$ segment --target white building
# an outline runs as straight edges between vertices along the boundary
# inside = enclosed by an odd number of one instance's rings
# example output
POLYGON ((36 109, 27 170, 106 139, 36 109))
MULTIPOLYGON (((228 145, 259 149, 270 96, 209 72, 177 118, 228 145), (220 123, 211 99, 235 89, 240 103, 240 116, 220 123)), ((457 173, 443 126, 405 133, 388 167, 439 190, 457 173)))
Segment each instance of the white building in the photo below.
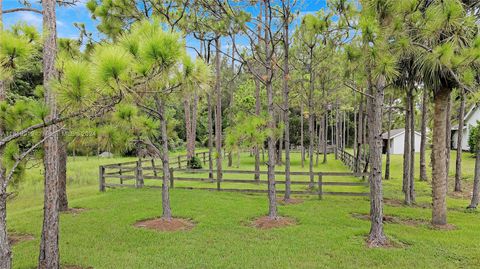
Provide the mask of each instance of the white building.
MULTIPOLYGON (((405 128, 400 128, 402 129, 394 129, 390 131, 390 137, 388 137, 388 133, 386 132, 382 134, 383 144, 383 148, 382 153, 385 154, 387 150, 387 144, 389 141, 390 145, 390 154, 404 154, 404 152, 405 128)), ((415 131, 414 141, 415 147, 415 152, 419 152, 420 150, 421 133, 415 131)))
MULTIPOLYGON (((469 138, 471 130, 471 129, 477 125, 477 121, 480 121, 480 107, 478 106, 473 106, 467 113, 465 116, 464 121, 462 141, 461 145, 462 149, 466 151, 470 150, 468 143, 469 138)), ((450 146, 454 149, 457 149, 458 131, 458 124, 454 126, 453 126, 451 131, 452 137, 451 135, 452 141, 451 139, 452 145, 450 146)))

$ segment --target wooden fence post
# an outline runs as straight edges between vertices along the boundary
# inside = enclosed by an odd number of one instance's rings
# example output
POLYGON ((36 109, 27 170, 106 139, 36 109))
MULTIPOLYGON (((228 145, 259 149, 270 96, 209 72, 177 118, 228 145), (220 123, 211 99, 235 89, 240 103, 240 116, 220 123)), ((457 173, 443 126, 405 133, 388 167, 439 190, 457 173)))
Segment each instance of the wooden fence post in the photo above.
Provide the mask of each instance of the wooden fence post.
POLYGON ((154 175, 155 176, 157 176, 157 172, 154 159, 152 157, 151 162, 152 167, 154 175))
POLYGON ((321 173, 319 173, 318 176, 318 186, 319 190, 318 191, 319 199, 322 200, 323 198, 323 178, 321 173))
POLYGON ((203 152, 202 156, 203 154, 203 164, 206 165, 206 152, 203 152))
POLYGON ((181 156, 179 156, 177 157, 178 161, 178 168, 181 169, 182 168, 181 161, 181 156))
POLYGON ((170 188, 174 188, 174 169, 172 168, 169 169, 170 177, 170 188))
POLYGON ((120 184, 123 184, 122 170, 122 166, 121 168, 122 164, 121 163, 117 164, 120 166, 119 169, 120 180, 120 184))
POLYGON ((135 175, 136 179, 136 188, 140 188, 143 187, 144 183, 143 176, 142 166, 142 162, 140 161, 136 161, 135 175))
POLYGON ((105 179, 104 175, 105 171, 105 167, 103 166, 99 166, 99 191, 101 192, 105 192, 105 179))

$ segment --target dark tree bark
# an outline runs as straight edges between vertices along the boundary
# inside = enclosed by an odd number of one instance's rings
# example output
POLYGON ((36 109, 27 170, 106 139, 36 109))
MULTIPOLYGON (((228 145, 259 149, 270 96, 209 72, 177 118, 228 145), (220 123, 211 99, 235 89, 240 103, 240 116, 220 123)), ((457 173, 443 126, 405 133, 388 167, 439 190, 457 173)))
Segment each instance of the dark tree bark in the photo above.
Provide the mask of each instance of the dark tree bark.
POLYGON ((446 127, 445 131, 446 131, 445 137, 446 139, 446 170, 447 168, 446 172, 447 194, 448 192, 448 187, 449 175, 450 167, 451 147, 451 105, 452 107, 451 100, 451 95, 449 95, 449 99, 447 103, 446 127))
POLYGON ((387 134, 388 140, 387 138, 386 153, 386 157, 385 176, 385 180, 389 180, 390 178, 390 143, 391 123, 391 118, 393 101, 393 97, 390 97, 389 100, 389 104, 387 118, 387 134))
POLYGON ((187 153, 186 151, 187 159, 189 160, 193 157, 192 138, 192 117, 191 113, 190 96, 185 96, 183 101, 184 111, 185 120, 186 138, 186 145, 187 153))
POLYGON ((291 178, 290 177, 290 124, 289 91, 290 91, 288 83, 290 74, 289 73, 289 47, 290 43, 289 36, 289 26, 290 10, 290 6, 284 4, 283 8, 284 12, 284 16, 283 47, 284 52, 283 73, 283 99, 284 121, 285 129, 284 133, 285 153, 285 189, 284 200, 287 201, 290 199, 291 186, 290 185, 291 178))
POLYGON ((474 177, 473 190, 470 205, 466 208, 471 209, 476 209, 479 203, 480 197, 480 148, 476 150, 475 172, 474 177))
MULTIPOLYGON (((265 47, 265 57, 266 77, 265 84, 267 96, 267 105, 269 118, 267 124, 268 129, 273 130, 276 128, 275 119, 275 106, 273 98, 273 87, 272 83, 273 75, 273 65, 272 61, 274 52, 272 46, 272 41, 269 34, 271 27, 270 23, 272 18, 270 17, 271 7, 265 3, 264 7, 265 19, 265 33, 264 37, 265 47)), ((268 188, 269 210, 268 215, 270 219, 278 219, 276 196, 275 177, 275 138, 272 132, 267 138, 268 152, 268 163, 267 161, 268 169, 267 173, 268 181, 268 188)))
POLYGON ((411 89, 411 93, 409 105, 410 105, 410 158, 410 162, 409 185, 409 190, 408 188, 411 203, 415 203, 416 200, 414 184, 415 166, 414 168, 415 160, 415 120, 414 99, 413 94, 414 86, 412 82, 411 89))
POLYGON ((411 93, 410 89, 406 89, 405 106, 405 118, 404 127, 405 131, 404 136, 404 143, 403 166, 403 179, 402 190, 404 194, 404 201, 406 205, 411 205, 410 188, 410 175, 411 171, 410 167, 411 161, 411 138, 410 134, 411 130, 410 131, 411 123, 410 125, 411 115, 410 107, 411 97, 411 93))
POLYGON ((367 98, 369 132, 368 136, 369 140, 369 146, 370 152, 369 156, 370 170, 369 180, 370 186, 370 209, 371 227, 368 239, 368 244, 372 247, 383 246, 387 244, 387 239, 384 233, 383 226, 383 204, 382 169, 382 146, 383 142, 382 137, 382 112, 384 97, 385 77, 381 76, 377 79, 376 85, 368 85, 369 94, 374 98, 367 98))
POLYGON ((455 186, 454 191, 459 192, 463 191, 462 190, 461 185, 462 173, 461 168, 462 170, 462 153, 463 127, 464 123, 465 103, 465 96, 463 88, 461 88, 460 91, 460 96, 461 100, 460 109, 458 117, 458 126, 457 149, 456 163, 455 178, 455 186))
MULTIPOLYGON (((44 143, 44 165, 45 169, 44 182, 44 215, 38 263, 38 268, 59 268, 60 264, 59 249, 59 195, 58 180, 59 170, 57 156, 59 149, 59 142, 57 130, 59 125, 52 125, 43 129, 43 135, 47 138, 44 143)), ((43 53, 43 69, 45 98, 45 102, 49 109, 49 115, 46 120, 56 118, 58 114, 56 103, 55 93, 51 87, 50 82, 56 75, 55 62, 57 46, 56 39, 56 26, 55 1, 42 1, 43 17, 44 46, 43 53)))
POLYGON ((421 126, 421 132, 420 153, 420 180, 423 181, 427 181, 427 177, 426 152, 426 143, 427 137, 426 133, 427 125, 428 101, 428 90, 424 88, 423 90, 422 99, 422 105, 421 126))
MULTIPOLYGON (((256 116, 260 116, 261 105, 260 94, 260 83, 258 79, 254 78, 255 86, 255 114, 256 116)), ((259 175, 260 167, 260 150, 258 145, 257 144, 254 148, 255 162, 255 171, 254 180, 258 182, 259 182, 260 178, 260 173, 259 175)))
MULTIPOLYGON (((8 269, 12 268, 12 257, 11 248, 8 240, 7 227, 7 214, 6 209, 7 211, 6 204, 7 200, 6 177, 6 169, 0 161, 0 223, 0 268, 8 269)), ((3 147, 0 151, 0 156, 3 156, 3 147)))
POLYGON ((155 95, 155 100, 158 112, 160 116, 161 132, 161 139, 162 149, 161 154, 163 174, 162 185, 162 218, 169 220, 173 217, 172 216, 170 204, 169 192, 170 172, 168 150, 168 142, 167 123, 164 102, 159 95, 155 95))
POLYGON ((440 88, 434 96, 434 113, 432 151, 432 198, 433 202, 432 219, 432 224, 437 225, 445 225, 447 221, 446 196, 447 192, 447 184, 446 149, 447 148, 446 141, 447 141, 446 137, 447 131, 446 132, 447 122, 447 108, 450 98, 450 94, 451 90, 448 88, 440 88))
POLYGON ((59 149, 58 156, 59 160, 59 210, 62 212, 68 211, 69 208, 68 203, 67 192, 66 188, 67 184, 67 174, 66 176, 67 169, 66 165, 67 159, 67 143, 64 141, 63 136, 60 136, 61 143, 59 149))
POLYGON ((207 103, 208 109, 207 107, 208 125, 208 141, 209 161, 208 159, 209 167, 209 179, 213 181, 213 131, 212 112, 211 95, 210 92, 207 96, 207 103))
POLYGON ((301 101, 300 104, 300 135, 301 161, 301 167, 304 168, 305 159, 305 155, 304 138, 304 114, 303 105, 303 101, 301 101))
POLYGON ((216 103, 215 123, 216 151, 216 156, 217 178, 216 176, 217 184, 217 188, 220 189, 220 183, 222 180, 222 119, 221 121, 222 113, 222 106, 221 99, 222 95, 220 82, 221 78, 220 53, 221 48, 220 47, 220 36, 215 39, 216 52, 215 61, 215 81, 216 103))

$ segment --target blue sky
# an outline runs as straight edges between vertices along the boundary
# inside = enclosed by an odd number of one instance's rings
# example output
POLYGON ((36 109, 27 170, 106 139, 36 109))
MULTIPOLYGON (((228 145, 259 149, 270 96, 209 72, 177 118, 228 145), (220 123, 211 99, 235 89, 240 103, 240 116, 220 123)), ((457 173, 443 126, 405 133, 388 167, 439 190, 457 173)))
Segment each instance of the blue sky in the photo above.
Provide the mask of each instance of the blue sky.
MULTIPOLYGON (((81 0, 76 6, 70 7, 57 7, 57 26, 58 36, 64 38, 78 38, 79 32, 73 25, 76 22, 85 24, 87 31, 93 33, 93 38, 97 40, 101 40, 101 35, 96 28, 97 22, 91 19, 89 11, 86 9, 85 4, 86 0, 81 0)), ((41 29, 42 19, 40 14, 29 12, 17 12, 15 13, 4 14, 3 18, 4 22, 4 27, 7 28, 12 25, 21 21, 34 25, 41 29)), ((308 13, 312 13, 326 6, 326 0, 315 0, 311 1, 305 0, 299 0, 300 3, 298 8, 302 15, 308 13)), ((16 0, 3 0, 3 10, 12 8, 21 7, 21 4, 16 0)), ((41 9, 41 7, 36 0, 31 0, 32 7, 41 9)), ((196 46, 195 42, 187 37, 187 42, 189 45, 196 46)), ((223 44, 223 46, 228 46, 227 44, 223 44)), ((193 50, 189 52, 193 54, 193 50)))

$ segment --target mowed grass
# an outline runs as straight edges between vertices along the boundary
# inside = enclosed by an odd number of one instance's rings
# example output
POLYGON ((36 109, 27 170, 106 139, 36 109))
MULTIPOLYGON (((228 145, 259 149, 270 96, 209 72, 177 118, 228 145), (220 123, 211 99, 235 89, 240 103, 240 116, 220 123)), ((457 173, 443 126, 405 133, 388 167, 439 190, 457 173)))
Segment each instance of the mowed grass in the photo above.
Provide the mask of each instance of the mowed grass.
MULTIPOLYGON (((279 214, 297 219, 298 225, 269 230, 258 230, 250 226, 250 221, 267 213, 267 200, 264 194, 252 195, 248 194, 176 189, 171 190, 171 203, 174 216, 192 219, 197 224, 192 230, 180 232, 158 232, 132 227, 136 221, 161 216, 161 195, 159 189, 109 189, 104 193, 98 193, 98 165, 134 160, 130 158, 97 159, 99 158, 69 158, 68 171, 70 206, 87 209, 79 214, 61 214, 60 249, 62 264, 88 266, 96 268, 479 268, 480 213, 467 213, 463 210, 468 203, 466 198, 448 198, 449 222, 456 226, 455 230, 448 231, 432 229, 427 223, 431 216, 430 208, 413 207, 385 206, 385 214, 406 218, 426 221, 421 225, 385 224, 385 230, 388 237, 402 247, 379 249, 366 248, 364 239, 369 230, 369 222, 351 217, 353 213, 369 213, 369 201, 364 197, 344 197, 326 196, 321 201, 315 196, 302 196, 306 200, 302 204, 279 206, 279 214)), ((43 197, 41 172, 39 168, 31 168, 28 173, 16 199, 8 203, 8 224, 11 232, 33 234, 36 240, 23 242, 14 246, 14 268, 33 268, 36 264, 42 220, 43 197)), ((401 199, 401 156, 392 156, 392 179, 384 182, 385 197, 401 199)), ((335 161, 333 155, 329 155, 328 163, 317 166, 315 171, 349 171, 339 161, 335 161)), ((429 182, 416 182, 418 201, 427 203, 431 202, 429 182)), ((464 162, 466 181, 470 183, 474 159, 465 155, 464 162)), ((253 169, 253 157, 243 154, 240 169, 253 169)), ((303 170, 299 164, 299 156, 295 153, 292 165, 294 171, 308 171, 307 165, 303 170)), ((339 178, 346 181, 360 180, 355 178, 339 178)), ((283 189, 284 185, 278 185, 277 189, 283 189)), ((369 191, 362 187, 358 191, 369 191)))

